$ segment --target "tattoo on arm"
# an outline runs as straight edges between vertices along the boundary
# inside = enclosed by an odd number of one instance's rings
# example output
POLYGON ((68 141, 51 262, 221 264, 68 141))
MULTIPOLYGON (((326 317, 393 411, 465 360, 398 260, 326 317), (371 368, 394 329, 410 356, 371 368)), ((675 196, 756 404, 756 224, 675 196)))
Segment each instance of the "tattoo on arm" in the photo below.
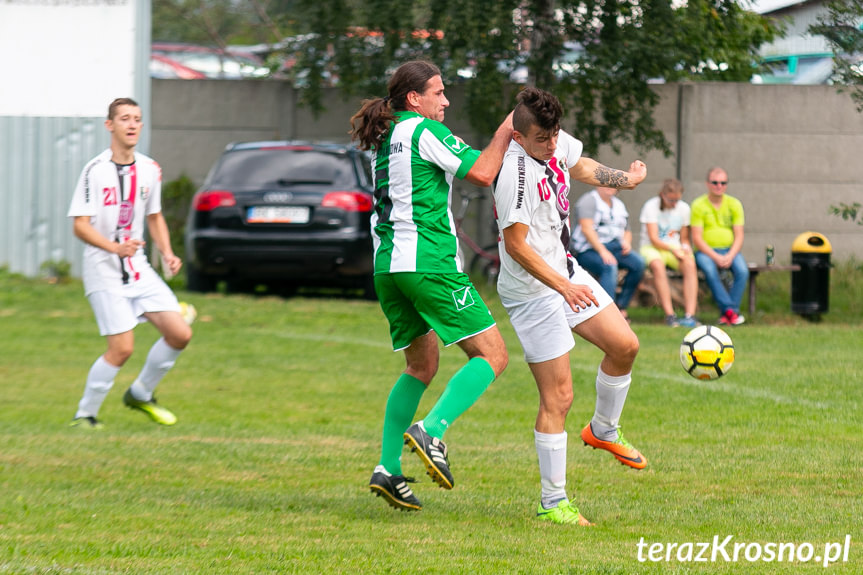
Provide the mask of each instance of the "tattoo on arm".
POLYGON ((594 175, 603 187, 619 188, 631 185, 625 172, 603 166, 599 166, 594 170, 594 175))

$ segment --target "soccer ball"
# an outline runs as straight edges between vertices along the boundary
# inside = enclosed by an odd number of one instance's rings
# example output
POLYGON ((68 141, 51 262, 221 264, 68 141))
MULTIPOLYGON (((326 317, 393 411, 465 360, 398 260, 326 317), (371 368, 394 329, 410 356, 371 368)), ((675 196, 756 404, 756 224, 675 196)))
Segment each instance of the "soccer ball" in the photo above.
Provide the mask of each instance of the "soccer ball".
POLYGON ((686 334, 680 346, 680 361, 685 371, 695 378, 707 380, 717 379, 727 373, 732 367, 735 357, 733 342, 727 334, 716 326, 704 325, 695 328, 686 334))
POLYGON ((187 324, 191 325, 195 320, 197 316, 197 312, 195 307, 191 304, 186 302, 179 302, 180 312, 183 318, 187 324))

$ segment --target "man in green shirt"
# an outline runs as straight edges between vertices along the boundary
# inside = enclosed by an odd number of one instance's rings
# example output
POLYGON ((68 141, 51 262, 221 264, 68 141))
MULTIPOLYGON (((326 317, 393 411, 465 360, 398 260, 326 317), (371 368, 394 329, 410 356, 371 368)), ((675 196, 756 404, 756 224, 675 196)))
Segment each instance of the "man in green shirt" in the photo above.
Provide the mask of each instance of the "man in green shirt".
POLYGON ((725 170, 719 167, 709 169, 707 180, 708 193, 695 199, 691 207, 691 227, 692 241, 696 249, 695 257, 697 266, 703 273, 721 314, 718 323, 730 326, 744 324, 744 316, 740 315, 740 305, 749 275, 747 263, 740 252, 744 239, 744 213, 742 204, 737 198, 727 195, 728 176, 725 170), (730 270, 733 276, 733 284, 728 290, 719 275, 722 269, 730 270))
POLYGON ((399 510, 418 510, 422 507, 403 477, 400 460, 403 442, 418 454, 433 480, 447 490, 454 485, 443 435, 454 420, 471 407, 509 362, 506 347, 490 312, 464 272, 458 256, 458 243, 451 205, 453 177, 484 187, 492 185, 512 136, 512 114, 505 119, 484 151, 474 150, 442 124, 448 103, 439 69, 427 61, 411 61, 400 66, 388 82, 388 96, 365 101, 351 120, 351 133, 361 149, 372 151, 375 194, 375 205, 371 220, 375 252, 375 290, 389 325, 394 350, 405 352, 406 368, 389 393, 384 417, 381 458, 370 479, 370 490, 399 510), (421 397, 437 372, 439 360, 438 336, 445 345, 459 344, 469 360, 450 380, 437 403, 423 419, 411 425, 421 397))

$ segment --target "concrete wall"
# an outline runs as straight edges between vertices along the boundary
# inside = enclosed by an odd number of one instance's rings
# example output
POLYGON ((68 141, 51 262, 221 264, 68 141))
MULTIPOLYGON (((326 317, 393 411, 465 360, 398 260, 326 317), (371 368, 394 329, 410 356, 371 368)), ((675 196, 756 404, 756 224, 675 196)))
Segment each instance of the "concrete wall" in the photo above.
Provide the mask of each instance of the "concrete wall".
MULTIPOLYGON (((651 154, 647 156, 649 180, 635 191, 621 193, 632 217, 637 218, 645 198, 658 192, 662 179, 671 176, 680 178, 685 187, 684 199, 689 201, 706 192, 706 173, 711 166, 722 166, 729 175, 728 193, 743 201, 746 214, 744 254, 748 261, 763 262, 765 244, 774 244, 778 263, 790 263, 790 247, 795 237, 806 231, 816 231, 828 236, 836 259, 863 256, 863 227, 829 214, 829 206, 863 201, 863 184, 859 170, 863 149, 863 114, 857 112, 849 97, 828 86, 761 86, 745 84, 700 83, 660 87, 663 99, 657 115, 658 122, 675 146, 675 156, 671 161, 651 154)), ((617 156, 601 153, 601 161, 621 168, 636 155, 630 148, 617 156)))
MULTIPOLYGON (((607 165, 624 168, 636 157, 648 163, 649 179, 635 191, 620 193, 635 222, 644 201, 658 191, 663 179, 678 176, 685 185, 684 199, 690 201, 706 191, 705 181, 708 168, 719 164, 729 173, 729 193, 740 198, 746 208, 746 238, 743 255, 750 261, 763 262, 765 244, 775 244, 777 263, 790 263, 790 244, 801 232, 814 231, 825 234, 832 244, 834 261, 863 256, 863 227, 828 214, 830 204, 863 202, 863 184, 859 170, 863 152, 863 114, 857 112, 848 96, 829 86, 762 86, 746 84, 702 83, 657 85, 662 100, 654 115, 675 150, 670 159, 657 152, 640 154, 631 146, 623 146, 619 155, 602 148, 596 159, 607 165)), ((200 184, 226 144, 235 141, 278 138, 348 142, 349 119, 359 106, 361 98, 343 99, 333 90, 325 95, 326 112, 316 120, 307 109, 296 106, 296 94, 287 83, 268 81, 200 81, 154 80, 152 88, 152 135, 150 152, 163 166, 166 181, 184 174, 200 184)), ((472 134, 466 119, 459 114, 464 96, 458 86, 447 88, 451 105, 445 122, 473 146, 481 147, 489 138, 472 134)), ((473 232, 490 241, 490 202, 485 201, 473 213, 473 232)), ((578 137, 578 129, 569 122, 563 127, 578 137)), ((580 185, 574 188, 573 199, 588 189, 580 185)))

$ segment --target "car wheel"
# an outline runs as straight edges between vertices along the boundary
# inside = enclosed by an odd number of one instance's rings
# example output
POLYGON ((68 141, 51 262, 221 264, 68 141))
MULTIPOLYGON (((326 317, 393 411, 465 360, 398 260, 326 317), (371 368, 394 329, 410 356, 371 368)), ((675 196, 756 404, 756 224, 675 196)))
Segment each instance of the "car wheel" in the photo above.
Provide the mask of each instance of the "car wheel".
POLYGON ((217 282, 215 278, 202 273, 189 264, 186 269, 187 290, 198 292, 208 292, 215 291, 217 282))

